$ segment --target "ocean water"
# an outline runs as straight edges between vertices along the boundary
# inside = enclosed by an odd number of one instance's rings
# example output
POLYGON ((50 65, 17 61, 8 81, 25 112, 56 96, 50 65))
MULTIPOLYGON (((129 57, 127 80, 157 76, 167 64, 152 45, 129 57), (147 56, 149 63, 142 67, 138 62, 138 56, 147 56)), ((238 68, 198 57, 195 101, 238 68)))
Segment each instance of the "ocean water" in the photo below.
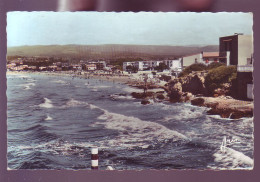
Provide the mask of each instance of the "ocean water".
POLYGON ((111 166, 117 170, 167 169, 253 169, 253 118, 245 118, 234 120, 206 115, 207 108, 193 106, 187 103, 173 103, 152 101, 151 105, 141 105, 140 100, 132 98, 130 94, 135 89, 123 84, 92 79, 74 78, 67 76, 54 76, 39 74, 8 74, 7 79, 8 117, 7 121, 8 127, 8 169, 84 169, 89 170, 91 166, 91 159, 90 148, 96 145, 99 149, 99 169, 104 170, 107 166, 111 166), (223 137, 232 140, 224 152, 220 150, 223 137))

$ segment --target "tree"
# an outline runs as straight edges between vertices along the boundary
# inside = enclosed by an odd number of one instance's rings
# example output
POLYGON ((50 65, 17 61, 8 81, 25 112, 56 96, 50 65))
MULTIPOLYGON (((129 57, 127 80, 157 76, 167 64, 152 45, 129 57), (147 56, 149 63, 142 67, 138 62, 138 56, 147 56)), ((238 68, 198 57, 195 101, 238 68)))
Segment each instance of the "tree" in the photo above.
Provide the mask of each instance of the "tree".
POLYGON ((159 66, 155 67, 155 71, 156 70, 161 72, 167 69, 169 69, 169 67, 165 64, 163 63, 159 63, 159 66))
POLYGON ((136 73, 138 72, 138 68, 134 66, 130 65, 126 66, 126 71, 136 73))

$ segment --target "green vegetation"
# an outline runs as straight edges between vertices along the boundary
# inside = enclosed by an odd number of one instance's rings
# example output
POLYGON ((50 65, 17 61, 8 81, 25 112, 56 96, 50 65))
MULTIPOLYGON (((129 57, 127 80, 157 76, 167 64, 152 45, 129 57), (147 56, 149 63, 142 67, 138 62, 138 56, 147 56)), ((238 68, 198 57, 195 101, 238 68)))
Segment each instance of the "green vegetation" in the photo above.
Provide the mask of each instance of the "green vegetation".
POLYGON ((187 75, 191 73, 193 72, 191 71, 200 71, 207 70, 207 66, 205 64, 199 63, 201 64, 193 64, 185 68, 179 75, 179 77, 182 77, 187 75))
POLYGON ((228 66, 224 65, 226 64, 213 62, 207 66, 203 64, 194 64, 187 67, 180 73, 179 77, 183 77, 189 74, 193 71, 208 71, 208 73, 206 77, 205 78, 205 86, 207 90, 209 95, 211 95, 213 94, 215 89, 220 88, 222 88, 224 83, 230 83, 232 86, 237 77, 237 70, 236 66, 228 66))
POLYGON ((126 70, 129 72, 137 73, 138 72, 138 68, 134 66, 130 65, 128 65, 127 67, 126 65, 126 70))
POLYGON ((222 66, 226 65, 224 63, 214 62, 212 63, 207 66, 206 65, 201 63, 197 64, 196 63, 191 65, 187 67, 180 73, 179 77, 182 77, 187 75, 191 73, 193 72, 191 71, 198 71, 211 70, 221 66, 222 66))
POLYGON ((207 89, 209 93, 209 94, 213 94, 214 90, 218 88, 221 88, 224 83, 232 83, 237 77, 237 70, 236 66, 227 66, 223 65, 216 68, 211 69, 205 78, 205 86, 207 89))
POLYGON ((207 70, 210 70, 218 67, 226 65, 223 63, 218 62, 214 62, 212 63, 207 66, 207 70))
POLYGON ((164 70, 169 69, 169 68, 166 64, 162 63, 159 63, 159 66, 155 67, 154 69, 161 72, 164 70))

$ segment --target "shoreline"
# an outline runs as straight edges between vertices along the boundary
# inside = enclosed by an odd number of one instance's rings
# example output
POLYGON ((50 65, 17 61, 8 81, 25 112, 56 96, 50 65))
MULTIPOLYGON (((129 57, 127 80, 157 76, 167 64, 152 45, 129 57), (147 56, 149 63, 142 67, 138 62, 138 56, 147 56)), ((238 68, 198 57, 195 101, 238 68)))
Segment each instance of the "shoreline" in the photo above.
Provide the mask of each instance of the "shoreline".
MULTIPOLYGON (((140 89, 140 92, 132 92, 131 96, 137 99, 141 99, 141 104, 145 105, 151 103, 150 100, 157 102, 162 102, 164 101, 169 102, 173 102, 169 99, 167 90, 162 84, 150 83, 147 84, 148 86, 147 92, 144 96, 143 91, 144 82, 140 79, 136 79, 138 78, 130 75, 109 74, 104 74, 90 73, 84 72, 84 74, 79 74, 79 72, 64 71, 62 72, 39 72, 11 71, 7 71, 5 75, 20 74, 39 74, 54 76, 65 76, 82 78, 87 79, 95 79, 112 82, 115 82, 128 85, 128 86, 140 89)), ((228 96, 210 97, 189 95, 185 100, 181 102, 186 103, 191 103, 191 105, 210 108, 207 112, 208 115, 219 115, 221 118, 238 119, 245 117, 253 117, 254 101, 247 101, 237 100, 232 98, 228 96)))

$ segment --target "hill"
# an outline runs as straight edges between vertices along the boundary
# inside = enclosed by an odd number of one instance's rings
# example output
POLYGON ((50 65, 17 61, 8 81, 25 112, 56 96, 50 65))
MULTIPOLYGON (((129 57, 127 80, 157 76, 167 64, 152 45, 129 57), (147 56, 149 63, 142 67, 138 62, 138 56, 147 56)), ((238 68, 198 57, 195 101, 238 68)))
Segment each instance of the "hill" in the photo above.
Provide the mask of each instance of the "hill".
POLYGON ((106 59, 129 58, 159 58, 157 59, 164 58, 176 58, 191 54, 198 53, 202 51, 209 52, 214 51, 218 51, 218 45, 198 46, 171 46, 149 45, 123 45, 115 44, 113 45, 45 45, 31 46, 9 47, 7 49, 7 56, 32 56, 55 57, 83 58, 90 59, 106 59))

